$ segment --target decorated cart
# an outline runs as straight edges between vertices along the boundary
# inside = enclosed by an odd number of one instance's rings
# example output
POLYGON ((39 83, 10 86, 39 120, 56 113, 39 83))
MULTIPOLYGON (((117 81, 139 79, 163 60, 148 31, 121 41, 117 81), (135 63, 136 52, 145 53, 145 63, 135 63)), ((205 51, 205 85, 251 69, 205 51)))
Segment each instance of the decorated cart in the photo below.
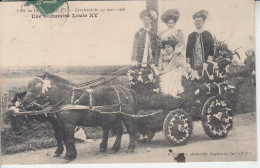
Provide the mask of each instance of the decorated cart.
POLYGON ((152 68, 148 66, 144 68, 138 66, 131 68, 128 72, 129 81, 132 89, 136 90, 138 97, 138 107, 140 115, 144 115, 148 116, 139 118, 139 136, 144 136, 146 140, 152 140, 155 134, 155 132, 163 130, 166 139, 173 145, 181 145, 187 143, 192 133, 192 121, 201 121, 204 130, 207 135, 212 138, 215 139, 225 138, 230 130, 232 129, 233 122, 233 118, 237 101, 236 88, 228 84, 226 80, 227 78, 229 65, 233 57, 233 55, 238 53, 230 51, 225 43, 217 41, 215 43, 215 51, 214 62, 204 63, 202 69, 197 71, 187 68, 185 73, 182 77, 181 82, 184 89, 184 92, 175 97, 161 93, 160 89, 156 83, 159 79, 158 76, 155 76, 152 68))

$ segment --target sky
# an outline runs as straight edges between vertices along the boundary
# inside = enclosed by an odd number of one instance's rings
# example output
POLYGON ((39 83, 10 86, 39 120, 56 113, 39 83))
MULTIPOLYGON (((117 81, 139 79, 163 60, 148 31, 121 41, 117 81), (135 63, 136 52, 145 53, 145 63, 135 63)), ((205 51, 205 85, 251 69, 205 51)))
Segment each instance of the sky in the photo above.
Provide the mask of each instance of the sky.
MULTIPOLYGON (((27 12, 23 13, 17 12, 17 9, 34 9, 34 6, 24 7, 24 2, 0 3, 0 20, 5 22, 0 22, 0 66, 30 66, 53 65, 115 65, 130 64, 134 35, 137 30, 142 27, 142 23, 139 18, 139 14, 145 7, 145 1, 113 1, 71 2, 71 1, 61 7, 70 9, 70 14, 80 14, 85 12, 75 12, 76 9, 87 9, 94 8, 101 9, 116 8, 125 8, 125 12, 98 12, 98 18, 68 18, 65 23, 65 19, 48 19, 44 18, 36 19, 32 19, 32 13, 27 12)), ((254 8, 252 0, 184 0, 159 1, 159 18, 165 10, 176 8, 180 11, 180 18, 175 27, 182 30, 186 40, 189 33, 195 30, 193 22, 192 15, 199 10, 204 9, 210 13, 205 25, 205 29, 208 30, 220 40, 226 40, 231 50, 243 46, 239 51, 243 59, 245 58, 244 51, 250 48, 254 48, 254 8)), ((159 19, 159 32, 166 29, 166 25, 159 19)))

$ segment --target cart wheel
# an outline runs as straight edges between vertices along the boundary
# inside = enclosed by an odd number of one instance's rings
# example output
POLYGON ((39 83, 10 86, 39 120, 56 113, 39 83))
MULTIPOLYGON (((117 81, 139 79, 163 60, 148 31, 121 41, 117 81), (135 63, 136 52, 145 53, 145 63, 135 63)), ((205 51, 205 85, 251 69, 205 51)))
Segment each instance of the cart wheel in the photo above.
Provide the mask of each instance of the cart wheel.
POLYGON ((204 105, 202 111, 201 119, 203 128, 206 134, 210 137, 216 139, 225 138, 230 130, 231 130, 233 123, 233 113, 231 103, 224 97, 220 95, 216 96, 214 96, 208 99, 204 105))
POLYGON ((192 121, 188 113, 187 113, 182 109, 178 109, 171 111, 166 117, 163 124, 163 131, 167 140, 172 144, 175 145, 181 145, 186 144, 190 137, 192 133, 192 121))

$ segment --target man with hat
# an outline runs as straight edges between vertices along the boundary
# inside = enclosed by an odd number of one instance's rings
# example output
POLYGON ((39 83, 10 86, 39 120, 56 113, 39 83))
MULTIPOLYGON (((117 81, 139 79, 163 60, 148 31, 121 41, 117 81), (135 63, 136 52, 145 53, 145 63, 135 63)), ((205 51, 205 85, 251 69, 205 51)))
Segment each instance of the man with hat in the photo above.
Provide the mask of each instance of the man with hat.
POLYGON ((132 60, 132 64, 135 65, 139 64, 143 67, 146 67, 148 63, 149 64, 153 67, 158 65, 159 56, 158 45, 158 37, 155 30, 151 27, 151 23, 153 19, 157 19, 157 14, 155 11, 149 10, 144 10, 140 13, 140 17, 142 20, 144 27, 140 29, 139 30, 135 35, 134 40, 133 51, 131 59, 132 60))
POLYGON ((194 23, 196 27, 195 31, 189 35, 187 43, 186 53, 186 57, 187 63, 189 63, 193 69, 197 70, 201 70, 203 66, 203 63, 210 62, 214 64, 213 60, 214 52, 214 40, 211 33, 210 32, 203 29, 204 24, 208 14, 209 13, 203 10, 200 10, 200 11, 194 14, 192 18, 194 19, 194 23))

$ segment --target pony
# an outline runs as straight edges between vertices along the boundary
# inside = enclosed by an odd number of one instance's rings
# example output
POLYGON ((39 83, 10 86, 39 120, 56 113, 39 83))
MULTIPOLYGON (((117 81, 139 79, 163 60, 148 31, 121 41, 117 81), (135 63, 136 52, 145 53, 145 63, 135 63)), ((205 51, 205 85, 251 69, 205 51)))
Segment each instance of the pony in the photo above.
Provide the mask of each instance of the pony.
POLYGON ((64 148, 62 142, 64 142, 66 149, 66 153, 64 159, 69 160, 74 160, 77 156, 77 151, 75 145, 74 133, 77 126, 81 126, 92 127, 101 126, 103 131, 103 137, 100 146, 100 152, 106 151, 109 132, 111 128, 116 137, 115 143, 111 149, 113 153, 117 152, 120 148, 123 131, 122 121, 123 122, 129 134, 130 140, 128 148, 129 152, 133 152, 135 148, 135 142, 138 128, 138 119, 130 115, 137 115, 137 104, 135 91, 120 85, 112 86, 105 86, 88 91, 82 88, 77 88, 75 84, 54 74, 46 73, 36 77, 29 82, 27 91, 22 104, 27 108, 32 108, 36 102, 38 104, 49 104, 52 108, 51 112, 46 113, 48 120, 52 123, 57 143, 57 149, 55 152, 54 157, 59 157, 63 152, 64 148), (69 105, 67 104, 89 107, 84 109, 69 109, 58 110, 63 105, 69 105), (101 107, 102 112, 94 110, 95 107, 101 107))

